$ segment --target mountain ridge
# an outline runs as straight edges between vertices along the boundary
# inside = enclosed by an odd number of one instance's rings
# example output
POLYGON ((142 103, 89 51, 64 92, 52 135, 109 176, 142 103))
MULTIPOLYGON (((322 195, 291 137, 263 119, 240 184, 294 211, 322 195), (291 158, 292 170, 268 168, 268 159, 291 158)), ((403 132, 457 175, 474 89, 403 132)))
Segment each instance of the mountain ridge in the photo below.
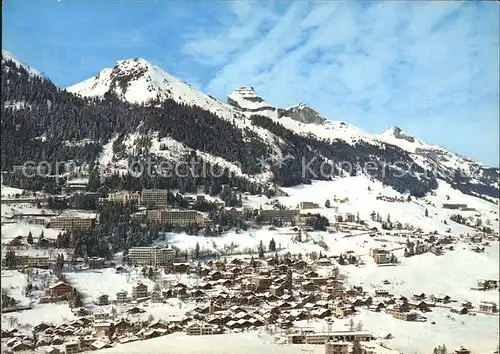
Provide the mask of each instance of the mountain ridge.
MULTIPOLYGON (((161 107, 164 101, 172 100, 178 104, 201 108, 231 123, 235 129, 240 130, 244 139, 251 141, 259 140, 267 146, 269 156, 279 157, 292 154, 297 157, 304 154, 301 149, 314 147, 314 154, 322 159, 331 160, 334 156, 337 160, 348 156, 353 161, 362 155, 365 162, 371 158, 389 165, 390 170, 396 168, 390 156, 404 159, 406 169, 414 164, 419 172, 415 179, 411 179, 404 183, 416 183, 423 178, 422 171, 436 169, 435 175, 469 192, 476 189, 476 195, 482 195, 481 190, 488 190, 487 195, 498 198, 498 193, 489 190, 493 187, 498 190, 494 180, 498 174, 498 170, 475 162, 436 145, 429 145, 395 127, 382 134, 371 134, 345 122, 328 120, 303 102, 285 109, 275 107, 257 95, 251 87, 243 86, 228 94, 228 104, 196 90, 188 84, 141 58, 119 60, 113 68, 105 68, 96 75, 66 89, 70 93, 82 97, 91 97, 106 100, 113 96, 125 102, 155 107, 161 107), (465 175, 461 179, 457 177, 463 171, 465 175), (338 152, 329 151, 333 148, 342 150, 338 152), (308 112, 301 116, 301 112, 308 112)), ((280 175, 285 178, 285 170, 274 169, 274 176, 280 175)), ((301 178, 297 177, 293 183, 301 183, 301 178)), ((287 173, 296 174, 290 166, 287 173)), ((430 187, 421 187, 419 194, 430 187)), ((145 137, 155 132, 146 132, 145 137)), ((272 168, 269 164, 267 168, 268 173, 272 168)), ((158 122, 152 126, 158 126, 158 122)))

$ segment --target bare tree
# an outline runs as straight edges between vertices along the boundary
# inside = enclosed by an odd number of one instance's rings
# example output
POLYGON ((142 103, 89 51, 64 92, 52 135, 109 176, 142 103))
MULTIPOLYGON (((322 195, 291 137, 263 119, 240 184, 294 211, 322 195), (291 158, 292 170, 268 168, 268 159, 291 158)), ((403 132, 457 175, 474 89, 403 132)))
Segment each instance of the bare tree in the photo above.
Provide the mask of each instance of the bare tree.
POLYGON ((360 320, 356 325, 355 329, 357 330, 355 331, 362 331, 363 329, 363 324, 360 320))

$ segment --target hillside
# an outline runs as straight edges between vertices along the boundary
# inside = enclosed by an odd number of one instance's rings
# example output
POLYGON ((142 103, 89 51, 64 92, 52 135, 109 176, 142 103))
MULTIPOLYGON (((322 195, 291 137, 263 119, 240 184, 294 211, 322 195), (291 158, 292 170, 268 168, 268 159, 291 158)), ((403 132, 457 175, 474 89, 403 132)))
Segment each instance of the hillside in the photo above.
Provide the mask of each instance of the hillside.
POLYGON ((81 162, 100 161, 109 174, 126 167, 132 160, 153 159, 153 166, 163 160, 175 162, 193 153, 206 162, 220 166, 250 181, 262 184, 273 183, 284 187, 307 183, 314 179, 327 180, 339 177, 363 174, 380 181, 399 192, 421 197, 436 189, 441 179, 464 193, 496 201, 499 193, 498 182, 499 170, 485 166, 434 145, 428 145, 395 127, 382 134, 370 134, 345 122, 328 120, 303 102, 290 108, 278 108, 261 98, 249 87, 241 87, 229 95, 227 104, 202 93, 143 59, 119 60, 114 67, 105 69, 93 77, 64 90, 57 88, 45 78, 34 75, 10 56, 5 56, 2 62, 2 92, 5 104, 2 108, 2 130, 8 133, 2 143, 2 169, 7 170, 27 160, 67 161, 76 159, 81 162), (13 150, 21 145, 20 151, 13 150))

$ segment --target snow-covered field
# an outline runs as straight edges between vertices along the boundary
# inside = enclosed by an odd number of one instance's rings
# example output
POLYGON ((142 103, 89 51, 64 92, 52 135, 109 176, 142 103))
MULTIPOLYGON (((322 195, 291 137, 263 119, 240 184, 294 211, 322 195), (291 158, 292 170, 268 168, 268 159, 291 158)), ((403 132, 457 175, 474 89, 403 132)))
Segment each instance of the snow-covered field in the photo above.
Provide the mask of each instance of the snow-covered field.
POLYGON ((154 353, 190 354, 194 353, 215 354, 232 354, 236 353, 241 354, 269 353, 278 354, 321 354, 325 351, 324 346, 304 345, 284 345, 274 344, 271 336, 254 332, 247 332, 249 333, 228 334, 205 336, 188 336, 183 333, 177 333, 145 341, 140 341, 118 346, 114 348, 103 350, 102 354, 121 353, 139 353, 143 352, 154 353))
POLYGON ((365 176, 343 178, 332 181, 315 181, 310 185, 305 185, 282 189, 290 196, 277 198, 283 205, 295 207, 301 201, 309 201, 318 203, 321 208, 315 211, 329 217, 331 221, 336 213, 332 210, 324 208, 326 199, 330 199, 332 206, 337 206, 340 213, 359 213, 362 220, 369 220, 373 211, 379 212, 384 220, 390 214, 392 222, 408 223, 425 231, 437 231, 443 233, 450 227, 452 234, 472 232, 472 228, 450 221, 449 216, 458 212, 442 208, 442 203, 457 203, 466 204, 470 207, 476 208, 476 212, 460 212, 464 217, 480 213, 483 217, 485 222, 489 219, 492 227, 498 229, 498 205, 471 196, 465 195, 449 186, 446 182, 440 181, 435 196, 430 196, 420 199, 413 198, 412 202, 389 202, 376 199, 378 195, 393 197, 402 196, 392 188, 383 185, 377 181, 372 181, 365 176), (333 197, 349 199, 345 203, 337 204, 333 202, 333 197), (429 217, 425 217, 425 209, 428 209, 429 217), (424 201, 429 201, 435 205, 429 205, 424 201), (447 220, 448 224, 444 224, 442 220, 447 220))
POLYGON ((30 231, 34 240, 37 241, 42 231, 45 239, 57 239, 58 234, 64 232, 58 229, 45 228, 41 225, 23 223, 21 222, 15 223, 2 225, 1 232, 1 238, 2 242, 7 242, 12 239, 18 236, 23 236, 21 237, 26 238, 30 231))
POLYGON ((48 323, 59 324, 66 321, 75 319, 74 315, 71 311, 67 303, 62 303, 58 304, 36 304, 32 309, 18 312, 14 312, 2 314, 2 326, 6 328, 10 327, 10 318, 12 317, 16 319, 19 326, 25 326, 27 325, 34 326, 43 321, 48 323))
POLYGON ((1 196, 5 198, 8 197, 12 197, 16 195, 16 194, 20 194, 24 191, 22 189, 10 187, 2 185, 0 186, 1 192, 1 196))
MULTIPOLYGON (((353 251, 362 257, 363 264, 358 267, 350 265, 341 267, 340 271, 347 276, 348 284, 361 286, 372 294, 375 289, 387 289, 390 293, 410 297, 417 293, 449 295, 456 303, 448 304, 453 307, 467 300, 477 307, 480 301, 498 301, 498 292, 492 291, 483 292, 471 290, 480 279, 499 279, 499 243, 493 240, 485 253, 473 253, 469 244, 461 242, 454 245, 454 250, 439 256, 429 253, 404 259, 401 249, 394 252, 401 262, 398 266, 378 267, 368 255, 371 248, 385 247, 389 249, 402 248, 407 236, 379 235, 372 237, 362 230, 350 233, 302 232, 302 242, 296 242, 297 232, 290 227, 273 230, 266 227, 239 232, 232 231, 217 237, 206 237, 167 233, 164 241, 157 241, 185 249, 193 249, 198 242, 201 249, 217 251, 223 254, 236 255, 256 250, 261 241, 267 247, 271 239, 275 240, 279 253, 305 254, 313 252, 336 255, 344 251, 353 251)), ((325 215, 333 224, 336 214, 357 213, 371 227, 381 225, 370 220, 371 211, 379 212, 384 220, 390 214, 391 221, 409 224, 426 232, 436 231, 445 235, 450 228, 450 235, 472 234, 476 232, 473 228, 452 222, 449 218, 455 211, 442 208, 442 203, 463 203, 477 210, 469 212, 460 211, 461 215, 480 217, 498 231, 498 206, 474 197, 463 195, 442 181, 434 195, 408 202, 390 202, 377 200, 377 196, 401 197, 394 190, 363 176, 358 176, 284 189, 289 196, 276 198, 284 205, 292 207, 303 201, 316 202, 321 208, 309 211, 325 215), (334 198, 349 198, 345 203, 335 203, 334 198), (330 199, 333 208, 324 208, 326 199, 330 199), (429 217, 424 216, 427 208, 429 217)), ((429 353, 437 345, 446 344, 449 349, 462 345, 476 352, 494 351, 498 342, 498 316, 452 314, 449 308, 435 308, 433 312, 425 314, 427 322, 404 322, 384 313, 377 313, 361 310, 354 320, 362 322, 365 329, 376 335, 392 334, 395 338, 383 341, 387 346, 405 353, 429 353)), ((288 346, 275 344, 271 336, 256 332, 202 337, 192 337, 180 334, 118 346, 105 352, 114 353, 147 351, 160 353, 167 346, 172 353, 192 353, 194 348, 211 348, 203 351, 209 353, 254 353, 260 351, 272 353, 314 353, 325 352, 322 346, 288 346)), ((68 281, 84 295, 84 302, 89 306, 102 292, 114 300, 118 291, 125 290, 130 293, 134 284, 140 280, 152 290, 154 282, 143 277, 137 268, 128 275, 116 273, 112 268, 96 271, 84 271, 66 274, 68 281)), ((14 316, 18 323, 34 325, 43 320, 56 323, 73 317, 67 304, 36 305, 32 310, 2 316, 2 325, 10 325, 14 316)), ((156 318, 167 320, 173 316, 181 316, 194 307, 194 303, 172 299, 166 304, 139 305, 156 318)), ((3 271, 2 276, 2 287, 8 288, 9 293, 24 304, 30 303, 21 290, 26 282, 25 275, 15 272, 3 271)), ((31 231, 35 239, 44 227, 17 223, 2 226, 2 241, 31 231)), ((157 281, 182 282, 188 286, 199 281, 195 276, 180 276, 160 274, 157 281)), ((244 202, 244 206, 256 208, 269 201, 266 197, 249 196, 244 202)), ((2 215, 28 210, 33 207, 2 205, 2 215)), ((347 319, 334 321, 334 327, 345 329, 347 319)), ((306 326, 316 326, 318 330, 324 330, 325 322, 311 322, 306 326)), ((47 238, 50 230, 43 230, 47 238)), ((2 194, 7 189, 2 185, 2 194)))
POLYGON ((413 294, 444 294, 449 296, 454 300, 462 302, 467 300, 477 304, 481 301, 498 301, 498 292, 492 291, 474 291, 469 288, 477 286, 477 281, 483 279, 499 279, 499 242, 495 242, 483 253, 477 253, 469 251, 469 246, 459 243, 454 251, 450 251, 441 256, 437 256, 431 253, 413 256, 409 258, 399 257, 401 264, 393 267, 377 267, 374 263, 367 260, 366 265, 362 267, 348 266, 341 268, 347 275, 349 283, 362 285, 365 290, 385 289, 392 293, 410 298, 413 294), (383 280, 387 280, 392 284, 382 285, 383 280))

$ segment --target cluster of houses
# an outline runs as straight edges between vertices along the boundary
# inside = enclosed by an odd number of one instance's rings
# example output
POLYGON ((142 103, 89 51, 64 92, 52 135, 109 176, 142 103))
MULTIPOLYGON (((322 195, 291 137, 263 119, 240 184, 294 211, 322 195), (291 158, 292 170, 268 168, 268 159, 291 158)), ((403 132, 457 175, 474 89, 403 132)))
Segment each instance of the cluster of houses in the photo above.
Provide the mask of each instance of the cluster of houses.
POLYGON ((408 197, 400 196, 395 196, 397 197, 391 196, 379 195, 375 198, 378 200, 380 200, 390 202, 406 202, 408 201, 408 197))
POLYGON ((499 281, 497 280, 490 279, 486 280, 487 279, 477 280, 477 287, 475 288, 471 288, 474 290, 478 290, 485 291, 498 289, 499 285, 499 281))

